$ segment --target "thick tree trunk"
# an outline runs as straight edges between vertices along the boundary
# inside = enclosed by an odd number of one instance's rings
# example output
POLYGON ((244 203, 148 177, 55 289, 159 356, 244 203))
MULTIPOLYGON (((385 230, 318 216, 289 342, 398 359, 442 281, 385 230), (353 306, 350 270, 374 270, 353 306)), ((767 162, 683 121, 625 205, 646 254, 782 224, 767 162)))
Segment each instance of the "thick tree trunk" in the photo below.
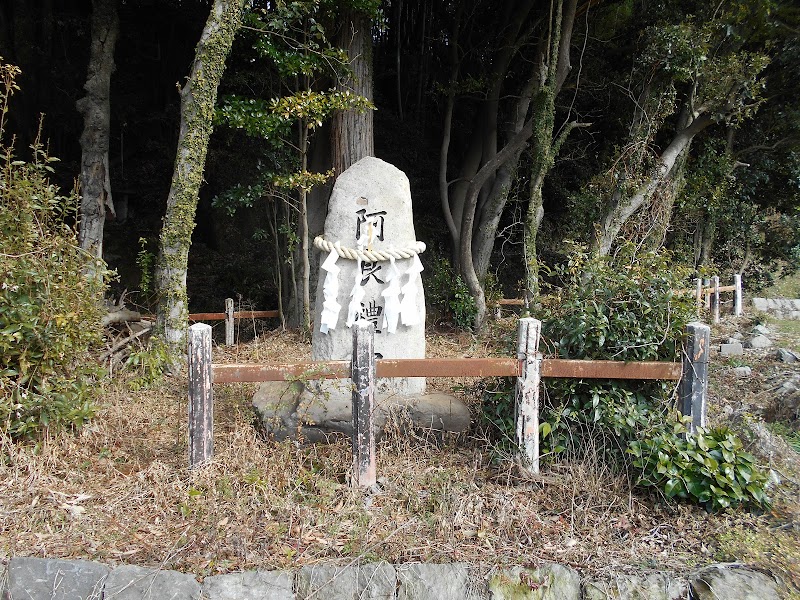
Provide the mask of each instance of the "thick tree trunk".
MULTIPOLYGON (((337 89, 373 100, 373 77, 372 54, 371 21, 368 17, 350 9, 341 17, 345 24, 339 37, 339 45, 346 50, 350 60, 351 76, 337 85, 337 89)), ((332 163, 336 177, 360 159, 369 156, 374 156, 373 114, 371 110, 360 111, 356 110, 335 111, 331 125, 331 139, 332 163)))
POLYGON ((94 0, 92 18, 92 43, 87 78, 85 85, 86 96, 77 101, 76 106, 84 119, 84 128, 80 140, 82 151, 80 183, 82 196, 79 215, 79 242, 81 247, 96 258, 103 258, 103 233, 106 214, 115 215, 111 189, 108 156, 110 128, 110 83, 114 65, 114 51, 119 29, 119 21, 117 9, 117 0, 94 0))
POLYGON ((487 181, 501 166, 505 164, 525 146, 532 133, 533 125, 532 120, 528 120, 517 134, 509 140, 507 144, 471 178, 466 194, 464 216, 461 224, 459 257, 461 265, 461 273, 470 292, 476 303, 476 315, 474 321, 474 327, 476 331, 482 329, 486 316, 486 301, 482 283, 479 279, 475 269, 472 252, 472 244, 477 203, 480 191, 487 181))
POLYGON ((239 27, 246 0, 215 0, 198 44, 188 81, 181 91, 181 120, 176 161, 161 234, 156 274, 156 284, 159 301, 157 311, 157 328, 168 348, 173 368, 179 365, 186 351, 186 339, 188 323, 188 300, 186 290, 186 280, 188 257, 199 191, 202 180, 208 144, 211 132, 218 87, 235 34, 239 27))

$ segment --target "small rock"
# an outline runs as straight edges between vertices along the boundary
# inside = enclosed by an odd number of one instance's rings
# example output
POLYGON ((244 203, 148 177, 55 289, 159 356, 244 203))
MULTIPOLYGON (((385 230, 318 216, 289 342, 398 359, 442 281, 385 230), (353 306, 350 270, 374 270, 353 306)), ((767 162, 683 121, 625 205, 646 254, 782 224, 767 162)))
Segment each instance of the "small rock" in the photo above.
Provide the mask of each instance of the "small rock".
POLYGON ((751 367, 747 366, 734 367, 733 371, 736 376, 740 378, 744 378, 752 376, 752 371, 751 367))
POLYGON ((378 562, 346 567, 339 567, 332 565, 311 565, 303 567, 298 573, 297 584, 297 600, 302 600, 314 598, 368 598, 372 600, 394 600, 397 583, 395 569, 391 564, 384 562, 378 562))
POLYGON ((774 576, 749 568, 744 565, 733 563, 712 565, 694 573, 690 578, 692 597, 698 600, 778 600, 783 597, 784 587, 774 576))
POLYGON ((148 568, 132 565, 124 565, 114 568, 106 579, 103 597, 116 600, 135 600, 163 598, 168 597, 160 594, 165 590, 169 590, 169 600, 199 600, 201 593, 201 587, 193 575, 155 568, 148 568))
POLYGON ((272 600, 295 600, 293 589, 293 573, 286 571, 247 571, 243 572, 207 577, 203 580, 202 589, 204 600, 249 600, 255 598, 268 598, 272 600))
POLYGON ((743 346, 740 342, 735 341, 727 343, 720 345, 720 355, 725 356, 739 356, 743 355, 743 346))
POLYGON ((787 363, 793 363, 798 361, 798 356, 793 351, 783 348, 778 349, 775 357, 782 362, 787 363))
POLYGON ((689 598, 689 585, 685 579, 674 578, 662 573, 655 573, 645 576, 627 575, 621 574, 608 581, 592 581, 584 583, 584 600, 684 600, 689 598))
POLYGON ((395 566, 398 583, 396 593, 397 600, 477 600, 487 597, 485 583, 476 585, 469 566, 462 563, 438 564, 409 563, 395 566))
POLYGON ((774 343, 764 335, 756 335, 747 342, 746 343, 746 347, 754 349, 763 349, 771 347, 774 343))
POLYGON ((50 600, 69 600, 77 598, 101 598, 104 580, 111 570, 107 566, 97 563, 80 560, 54 560, 38 558, 21 557, 10 559, 7 570, 7 598, 46 598, 50 600))
POLYGON ((530 568, 516 567, 501 571, 492 576, 489 582, 489 588, 492 600, 578 600, 581 596, 580 578, 577 572, 570 568, 554 563, 546 563, 537 568, 530 568))
POLYGON ((753 333, 764 335, 768 335, 770 332, 769 328, 765 325, 759 324, 760 325, 756 325, 753 329, 753 333))
POLYGON ((741 341, 744 339, 744 335, 741 332, 737 332, 733 334, 729 340, 729 342, 741 341))

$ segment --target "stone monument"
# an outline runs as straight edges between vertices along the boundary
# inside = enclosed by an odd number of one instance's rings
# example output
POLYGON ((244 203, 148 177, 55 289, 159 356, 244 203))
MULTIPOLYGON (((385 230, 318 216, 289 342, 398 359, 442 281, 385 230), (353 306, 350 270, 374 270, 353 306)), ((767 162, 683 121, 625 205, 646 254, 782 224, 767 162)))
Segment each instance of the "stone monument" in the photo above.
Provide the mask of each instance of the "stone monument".
MULTIPOLYGON (((313 242, 322 255, 312 340, 312 359, 317 360, 350 360, 352 355, 352 325, 359 320, 370 320, 375 328, 376 359, 425 358, 425 303, 421 275, 423 268, 418 256, 426 246, 416 239, 413 223, 410 187, 405 173, 378 158, 367 157, 354 164, 337 178, 329 203, 324 233, 313 242)), ((323 439, 331 432, 352 433, 352 387, 349 380, 314 380, 312 374, 307 382, 269 382, 261 385, 252 402, 267 431, 279 438, 300 434, 311 442, 323 439)), ((424 377, 379 379, 376 391, 375 427, 381 430, 389 414, 395 411, 403 411, 415 426, 447 431, 465 431, 469 426, 469 411, 460 400, 448 394, 426 394, 424 377)))

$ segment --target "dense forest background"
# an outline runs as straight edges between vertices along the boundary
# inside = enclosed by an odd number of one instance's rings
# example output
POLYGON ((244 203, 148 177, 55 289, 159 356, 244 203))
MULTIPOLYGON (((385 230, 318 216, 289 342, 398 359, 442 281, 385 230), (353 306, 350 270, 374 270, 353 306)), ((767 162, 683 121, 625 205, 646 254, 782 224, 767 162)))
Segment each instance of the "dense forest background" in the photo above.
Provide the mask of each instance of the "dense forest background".
MULTIPOLYGON (((425 0, 256 2, 244 13, 219 88, 214 131, 209 142, 189 256, 187 284, 191 310, 220 310, 226 296, 261 309, 282 307, 291 320, 302 321, 302 296, 297 283, 303 270, 301 213, 307 216, 309 237, 320 234, 333 177, 312 176, 342 170, 336 142, 358 130, 362 151, 395 164, 410 176, 417 237, 428 245, 424 273, 431 298, 440 301, 459 286, 481 307, 487 292, 534 298, 547 269, 563 262, 575 240, 601 254, 612 254, 627 240, 638 251, 667 247, 691 269, 743 274, 750 289, 797 265, 800 245, 800 113, 796 94, 800 71, 800 11, 790 1, 596 0, 531 0, 440 2, 425 0), (293 112, 302 94, 322 94, 327 108, 317 116, 293 112), (348 105, 330 91, 349 89, 365 101, 348 105), (291 173, 307 173, 307 183, 296 184, 291 173), (363 116, 349 121, 336 118, 342 112, 363 116)), ((126 288, 142 306, 157 304, 151 275, 173 175, 182 116, 180 90, 186 82, 210 11, 221 2, 187 0, 7 0, 0 4, 0 57, 21 68, 5 131, 16 136, 15 152, 23 158, 40 131, 55 162, 55 182, 69 190, 81 174, 82 140, 88 124, 80 101, 90 92, 87 71, 99 34, 98 15, 118 20, 108 101, 108 172, 112 202, 105 210, 101 254, 118 275, 116 294, 126 288)))

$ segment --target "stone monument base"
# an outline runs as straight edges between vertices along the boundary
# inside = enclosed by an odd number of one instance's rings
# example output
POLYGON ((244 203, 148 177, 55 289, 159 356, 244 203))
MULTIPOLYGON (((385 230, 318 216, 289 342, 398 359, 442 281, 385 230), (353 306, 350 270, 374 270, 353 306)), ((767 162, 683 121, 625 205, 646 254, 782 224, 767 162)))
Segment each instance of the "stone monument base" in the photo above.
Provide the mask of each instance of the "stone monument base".
MULTIPOLYGON (((327 441, 332 434, 352 435, 352 392, 349 380, 341 380, 332 385, 330 379, 321 385, 317 382, 266 382, 261 384, 253 397, 252 403, 258 420, 264 431, 278 440, 300 438, 309 442, 327 441)), ((428 429, 436 432, 463 433, 469 429, 470 423, 469 409, 460 398, 448 393, 428 393, 405 396, 396 394, 387 396, 380 393, 376 394, 374 419, 376 439, 380 438, 390 417, 394 415, 399 416, 399 421, 414 429, 428 429)))

